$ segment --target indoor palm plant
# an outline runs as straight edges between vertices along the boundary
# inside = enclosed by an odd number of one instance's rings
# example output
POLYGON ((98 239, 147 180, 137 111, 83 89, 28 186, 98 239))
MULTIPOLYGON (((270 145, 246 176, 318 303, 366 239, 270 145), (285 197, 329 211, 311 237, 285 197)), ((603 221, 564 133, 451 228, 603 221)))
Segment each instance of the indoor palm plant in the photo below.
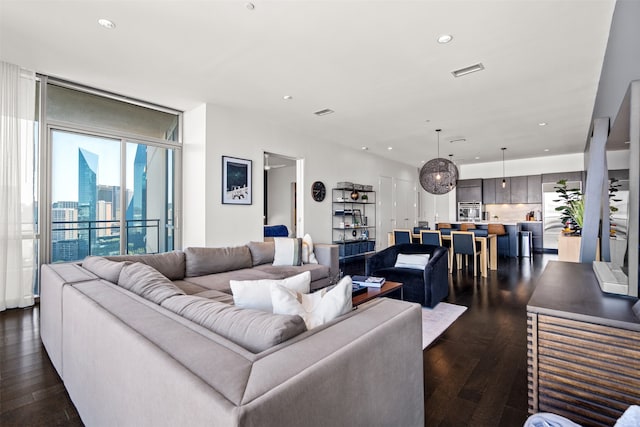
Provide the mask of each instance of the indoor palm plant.
MULTIPOLYGON (((580 234, 583 225, 584 217, 584 209, 585 205, 584 198, 584 194, 578 189, 567 187, 567 181, 564 179, 557 182, 555 188, 560 198, 553 200, 556 202, 564 202, 563 206, 556 207, 555 210, 561 212, 561 221, 566 226, 565 230, 571 230, 571 234, 580 234)), ((609 201, 619 201, 621 200, 614 197, 619 188, 619 184, 617 178, 611 178, 609 185, 609 201)), ((619 209, 609 203, 609 214, 611 215, 619 209)))

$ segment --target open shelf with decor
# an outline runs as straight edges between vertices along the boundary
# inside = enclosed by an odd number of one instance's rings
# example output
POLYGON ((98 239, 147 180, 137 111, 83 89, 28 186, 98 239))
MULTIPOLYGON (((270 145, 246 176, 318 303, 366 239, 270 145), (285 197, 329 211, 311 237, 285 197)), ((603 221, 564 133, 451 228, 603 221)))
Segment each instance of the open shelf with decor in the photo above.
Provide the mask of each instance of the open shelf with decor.
POLYGON ((341 182, 332 191, 332 243, 339 245, 339 256, 341 264, 353 260, 364 257, 375 252, 376 234, 376 194, 372 186, 341 182))

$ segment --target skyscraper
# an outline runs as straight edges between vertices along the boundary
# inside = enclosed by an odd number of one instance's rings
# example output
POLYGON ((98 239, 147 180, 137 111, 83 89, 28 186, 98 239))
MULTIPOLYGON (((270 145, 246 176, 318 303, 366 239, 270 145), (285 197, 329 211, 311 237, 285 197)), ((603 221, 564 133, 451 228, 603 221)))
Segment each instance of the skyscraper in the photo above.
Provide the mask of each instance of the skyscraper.
MULTIPOLYGON (((94 227, 93 221, 96 221, 97 197, 98 155, 83 148, 79 148, 78 157, 78 219, 80 228, 90 228, 94 227)), ((90 245, 93 246, 96 242, 96 231, 84 229, 78 232, 79 243, 78 254, 81 259, 90 254, 90 245)))

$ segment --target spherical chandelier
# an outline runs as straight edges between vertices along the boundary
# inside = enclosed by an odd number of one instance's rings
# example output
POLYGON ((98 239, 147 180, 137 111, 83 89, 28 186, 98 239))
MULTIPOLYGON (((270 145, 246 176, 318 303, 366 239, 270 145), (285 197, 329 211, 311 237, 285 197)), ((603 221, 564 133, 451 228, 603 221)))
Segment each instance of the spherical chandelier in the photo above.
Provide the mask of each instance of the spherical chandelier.
POLYGON ((427 192, 438 195, 447 193, 453 190, 456 185, 458 177, 458 171, 456 165, 448 159, 440 158, 439 151, 439 137, 441 130, 436 128, 438 144, 438 152, 437 158, 429 160, 420 170, 419 178, 421 185, 427 192))

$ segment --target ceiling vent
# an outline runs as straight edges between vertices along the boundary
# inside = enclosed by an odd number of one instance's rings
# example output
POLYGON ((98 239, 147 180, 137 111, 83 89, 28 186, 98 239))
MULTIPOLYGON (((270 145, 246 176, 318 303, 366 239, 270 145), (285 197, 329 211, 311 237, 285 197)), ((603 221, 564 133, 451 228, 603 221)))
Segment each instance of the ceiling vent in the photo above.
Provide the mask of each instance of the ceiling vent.
POLYGON ((467 67, 452 71, 452 73, 455 77, 459 77, 475 72, 479 71, 484 70, 484 67, 482 63, 478 63, 467 67))
POLYGON ((314 112, 314 114, 318 116, 322 116, 334 113, 334 110, 328 109, 329 108, 325 109, 314 112))

